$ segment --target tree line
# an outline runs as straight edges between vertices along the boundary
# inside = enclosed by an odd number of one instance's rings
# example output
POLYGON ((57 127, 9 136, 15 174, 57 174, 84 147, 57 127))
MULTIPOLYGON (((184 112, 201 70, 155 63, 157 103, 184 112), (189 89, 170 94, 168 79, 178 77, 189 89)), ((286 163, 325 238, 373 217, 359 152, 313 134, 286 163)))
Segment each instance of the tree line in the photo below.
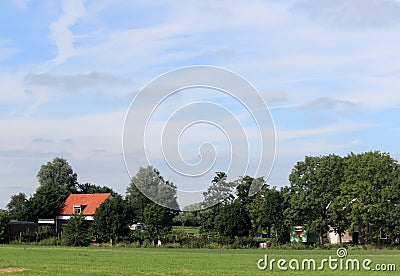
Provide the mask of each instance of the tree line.
MULTIPOLYGON (((379 242, 382 232, 392 244, 400 235, 400 167, 398 162, 387 153, 375 151, 356 154, 351 153, 343 157, 334 154, 322 156, 306 156, 304 160, 296 163, 289 176, 290 185, 280 188, 270 186, 263 177, 255 178, 246 175, 230 182, 225 172, 217 172, 210 185, 204 193, 204 200, 178 211, 160 206, 144 196, 140 190, 144 189, 165 206, 178 206, 176 199, 176 185, 163 178, 157 170, 151 166, 140 168, 127 187, 125 197, 115 192, 110 187, 102 187, 88 183, 78 183, 76 174, 65 159, 57 158, 41 166, 37 176, 39 185, 34 194, 28 198, 22 193, 12 195, 6 211, 0 211, 0 221, 10 219, 35 221, 39 218, 53 218, 69 194, 74 193, 112 192, 113 197, 98 208, 94 217, 94 223, 89 227, 80 215, 72 216, 64 230, 64 234, 71 238, 69 243, 80 245, 79 241, 83 240, 87 243, 90 236, 96 236, 99 241, 130 242, 148 239, 172 239, 172 225, 178 225, 199 227, 201 236, 222 244, 230 244, 240 240, 251 245, 254 234, 265 233, 275 243, 285 243, 289 241, 289 230, 292 225, 303 225, 307 231, 320 234, 320 242, 323 243, 330 226, 336 228, 339 233, 358 230, 362 235, 362 244, 379 242), (143 222, 147 228, 143 232, 130 231, 128 227, 133 222, 143 222), (255 182, 262 190, 258 193, 249 197, 250 187, 255 182), (201 207, 213 205, 205 210, 201 207)), ((0 243, 3 229, 0 224, 0 243)))

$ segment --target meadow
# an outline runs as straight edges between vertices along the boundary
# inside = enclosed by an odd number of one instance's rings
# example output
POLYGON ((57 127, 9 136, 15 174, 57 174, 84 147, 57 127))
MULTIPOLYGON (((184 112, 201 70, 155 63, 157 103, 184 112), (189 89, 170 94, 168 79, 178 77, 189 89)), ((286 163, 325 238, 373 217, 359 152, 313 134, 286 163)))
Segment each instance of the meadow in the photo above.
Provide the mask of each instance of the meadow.
POLYGON ((290 259, 315 259, 318 267, 322 259, 330 257, 337 258, 336 250, 288 250, 254 249, 214 249, 148 248, 100 247, 77 248, 73 247, 56 247, 13 245, 2 245, 0 249, 0 273, 28 275, 286 275, 321 275, 351 275, 397 275, 400 268, 400 250, 348 250, 348 256, 343 259, 350 258, 362 261, 370 258, 373 262, 369 265, 372 271, 366 271, 361 267, 359 271, 331 270, 326 262, 324 271, 314 271, 310 270, 294 271, 290 269, 282 271, 277 268, 276 261, 272 270, 268 267, 264 270, 260 270, 257 266, 258 259, 264 259, 264 254, 268 254, 268 262, 273 258, 277 260, 282 258, 289 262, 290 259), (395 264, 397 271, 373 271, 377 264, 395 264))

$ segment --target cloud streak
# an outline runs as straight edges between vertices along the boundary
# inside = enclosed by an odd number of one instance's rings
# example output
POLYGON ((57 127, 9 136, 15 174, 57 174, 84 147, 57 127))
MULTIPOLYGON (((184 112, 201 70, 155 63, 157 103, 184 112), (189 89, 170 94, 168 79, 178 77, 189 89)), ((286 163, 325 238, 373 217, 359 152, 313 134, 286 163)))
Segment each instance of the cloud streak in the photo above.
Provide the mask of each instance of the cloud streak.
POLYGON ((123 78, 114 76, 106 73, 96 72, 90 72, 92 73, 69 75, 63 74, 65 75, 46 73, 39 73, 41 74, 32 73, 28 74, 25 79, 26 83, 39 86, 44 86, 58 88, 58 89, 71 90, 69 91, 90 87, 102 85, 125 85, 130 83, 130 80, 123 78))
POLYGON ((50 24, 49 28, 50 30, 50 37, 54 42, 56 46, 58 51, 57 55, 53 61, 56 65, 64 62, 76 54, 74 47, 75 38, 70 28, 72 26, 77 22, 80 17, 84 16, 85 12, 85 8, 81 0, 63 0, 63 15, 56 21, 50 24))
POLYGON ((380 0, 354 0, 350 1, 344 0, 311 0, 307 1, 303 1, 296 5, 297 8, 303 9, 308 12, 309 16, 313 19, 335 26, 342 28, 359 28, 363 29, 389 27, 400 23, 400 2, 393 0, 388 0, 384 1, 380 0))

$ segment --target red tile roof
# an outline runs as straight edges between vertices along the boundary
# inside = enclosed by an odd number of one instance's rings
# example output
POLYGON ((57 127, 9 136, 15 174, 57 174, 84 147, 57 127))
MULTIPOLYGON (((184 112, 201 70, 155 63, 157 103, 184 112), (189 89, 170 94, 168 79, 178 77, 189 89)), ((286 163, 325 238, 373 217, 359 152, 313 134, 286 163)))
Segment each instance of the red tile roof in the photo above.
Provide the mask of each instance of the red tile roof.
POLYGON ((111 197, 111 193, 98 193, 96 194, 71 194, 66 200, 63 205, 60 209, 59 215, 70 215, 74 214, 74 206, 86 206, 81 213, 84 215, 94 215, 97 208, 106 200, 111 197))

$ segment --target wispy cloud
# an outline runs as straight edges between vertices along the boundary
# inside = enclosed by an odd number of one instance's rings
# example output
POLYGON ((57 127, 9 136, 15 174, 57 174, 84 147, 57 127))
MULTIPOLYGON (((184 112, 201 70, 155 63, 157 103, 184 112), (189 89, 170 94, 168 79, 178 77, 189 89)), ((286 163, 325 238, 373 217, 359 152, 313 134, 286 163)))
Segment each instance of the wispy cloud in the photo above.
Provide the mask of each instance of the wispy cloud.
POLYGON ((354 0, 350 1, 344 0, 310 0, 306 1, 302 1, 295 6, 308 12, 310 17, 319 21, 343 28, 374 28, 389 27, 400 22, 400 3, 395 0, 387 0, 383 1, 379 0, 354 0))
POLYGON ((69 75, 63 74, 65 75, 46 73, 42 73, 38 74, 34 73, 31 73, 26 76, 25 81, 29 84, 41 86, 45 86, 57 88, 71 91, 74 90, 90 87, 102 85, 125 85, 130 83, 130 80, 105 73, 97 72, 90 72, 92 73, 69 75))
POLYGON ((344 111, 354 109, 356 106, 356 104, 350 101, 337 99, 330 97, 320 97, 313 100, 304 103, 299 105, 298 108, 309 111, 331 110, 337 110, 344 111))
POLYGON ((372 124, 354 122, 350 121, 345 121, 337 123, 321 127, 293 130, 283 130, 279 128, 277 130, 277 137, 278 141, 302 138, 315 138, 324 136, 329 135, 334 135, 342 133, 351 132, 364 129, 373 126, 372 124))
POLYGON ((52 39, 56 45, 58 52, 56 58, 52 61, 57 64, 64 62, 76 54, 74 47, 75 38, 70 28, 72 26, 77 22, 80 17, 84 16, 85 12, 85 8, 81 0, 63 0, 63 15, 56 21, 50 24, 49 28, 50 30, 50 35, 52 39))

